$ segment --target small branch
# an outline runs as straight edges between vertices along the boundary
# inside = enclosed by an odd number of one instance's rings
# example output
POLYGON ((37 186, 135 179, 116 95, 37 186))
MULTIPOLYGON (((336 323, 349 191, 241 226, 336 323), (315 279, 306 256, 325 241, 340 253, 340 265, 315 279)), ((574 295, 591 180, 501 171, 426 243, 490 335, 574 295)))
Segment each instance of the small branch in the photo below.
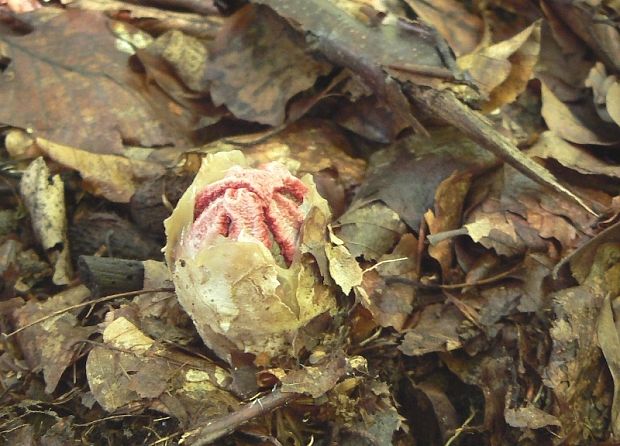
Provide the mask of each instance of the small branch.
POLYGON ((204 446, 224 436, 232 433, 241 425, 258 416, 263 415, 277 408, 285 405, 300 397, 302 394, 292 393, 284 393, 280 389, 276 389, 268 395, 253 401, 245 405, 240 409, 234 412, 214 419, 203 426, 188 432, 184 434, 183 439, 185 441, 189 440, 190 446, 204 446))
POLYGON ((88 256, 80 256, 78 260, 78 269, 80 277, 85 284, 94 296, 107 295, 122 292, 136 291, 142 289, 144 280, 144 267, 141 261, 123 259, 110 257, 88 256))
POLYGON ((441 91, 409 84, 408 88, 411 93, 411 98, 415 104, 428 113, 442 119, 462 132, 474 141, 500 158, 531 179, 554 190, 571 201, 576 203, 593 216, 599 216, 583 200, 565 187, 545 168, 521 152, 510 140, 495 129, 489 120, 479 113, 471 109, 456 98, 452 92, 443 90, 441 91))

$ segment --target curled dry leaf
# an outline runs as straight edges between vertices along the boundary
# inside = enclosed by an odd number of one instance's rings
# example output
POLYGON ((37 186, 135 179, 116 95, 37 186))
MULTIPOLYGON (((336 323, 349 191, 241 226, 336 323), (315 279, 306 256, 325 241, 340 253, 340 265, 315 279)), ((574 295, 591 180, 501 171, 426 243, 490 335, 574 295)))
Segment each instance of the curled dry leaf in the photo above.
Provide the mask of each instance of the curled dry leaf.
POLYGON ((568 103, 561 101, 547 85, 542 83, 542 115, 549 128, 564 139, 577 144, 586 144, 609 145, 617 143, 620 139, 620 132, 615 124, 607 123, 600 119, 593 104, 568 103))
POLYGON ((465 228, 474 241, 481 243, 484 247, 494 249, 498 254, 509 256, 523 253, 527 250, 546 251, 552 256, 557 256, 557 248, 553 244, 551 238, 559 241, 561 252, 566 252, 578 246, 591 232, 589 226, 591 217, 580 208, 559 198, 556 193, 543 188, 509 166, 504 166, 503 170, 490 177, 491 183, 476 183, 474 194, 482 194, 486 195, 479 205, 469 211, 465 219, 465 228))
POLYGON ((128 159, 122 156, 109 154, 96 154, 68 146, 63 145, 41 138, 36 138, 36 144, 45 154, 57 162, 80 173, 87 187, 93 194, 102 196, 113 202, 127 203, 134 193, 140 180, 157 177, 163 173, 164 169, 160 165, 146 161, 128 159))
POLYGON ((620 178, 620 169, 617 164, 613 164, 595 156, 596 152, 582 146, 573 144, 561 138, 553 132, 547 131, 540 135, 539 140, 527 152, 529 156, 534 156, 545 159, 554 159, 564 166, 583 174, 590 175, 604 175, 613 178, 620 178))
POLYGON ((514 101, 519 94, 523 92, 529 80, 532 76, 534 67, 538 59, 540 48, 540 22, 536 22, 510 39, 506 40, 485 48, 475 53, 469 54, 459 58, 458 64, 461 69, 468 70, 482 91, 489 98, 482 108, 488 111, 492 110, 514 101))
POLYGON ((204 342, 222 358, 230 362, 234 352, 243 352, 270 358, 283 354, 294 354, 293 341, 298 331, 315 317, 335 309, 335 299, 319 278, 311 256, 302 257, 301 252, 309 252, 308 247, 325 243, 326 227, 330 215, 327 203, 318 193, 310 175, 305 175, 301 180, 294 177, 280 163, 270 163, 259 169, 251 169, 241 151, 231 151, 207 156, 191 186, 179 201, 171 216, 165 222, 167 241, 165 253, 180 303, 190 315, 204 342))

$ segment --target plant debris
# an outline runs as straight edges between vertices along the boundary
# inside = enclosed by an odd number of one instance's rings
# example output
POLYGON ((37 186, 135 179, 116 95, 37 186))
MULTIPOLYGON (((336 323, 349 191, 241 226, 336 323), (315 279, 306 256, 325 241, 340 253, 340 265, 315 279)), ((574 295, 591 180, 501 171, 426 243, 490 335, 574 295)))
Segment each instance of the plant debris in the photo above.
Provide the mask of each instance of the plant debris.
POLYGON ((0 444, 259 445, 611 445, 620 441, 620 107, 618 4, 612 1, 312 0, 203 1, 183 0, 37 2, 33 0, 0 0, 0 100, 0 199, 0 444))

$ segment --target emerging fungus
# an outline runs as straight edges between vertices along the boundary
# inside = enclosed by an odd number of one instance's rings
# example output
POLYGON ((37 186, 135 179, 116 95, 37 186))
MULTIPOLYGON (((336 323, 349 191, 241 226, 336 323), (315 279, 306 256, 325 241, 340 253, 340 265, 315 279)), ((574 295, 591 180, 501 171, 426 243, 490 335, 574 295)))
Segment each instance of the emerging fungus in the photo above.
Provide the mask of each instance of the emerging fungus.
POLYGON ((218 234, 237 240, 243 232, 262 242, 266 247, 272 249, 274 239, 289 266, 296 252, 299 230, 305 216, 300 207, 309 188, 303 182, 291 175, 283 165, 274 162, 268 164, 261 169, 244 168, 239 166, 233 166, 226 174, 224 178, 209 185, 199 192, 195 200, 194 221, 187 241, 196 249, 213 243, 218 234))
POLYGON ((165 250, 167 263, 172 273, 179 301, 191 317, 205 343, 224 359, 230 361, 234 352, 244 352, 271 359, 279 355, 296 355, 295 342, 298 331, 319 314, 335 311, 335 303, 331 291, 324 286, 312 255, 301 255, 324 245, 329 212, 328 204, 318 193, 311 177, 296 178, 280 163, 270 163, 259 168, 251 168, 240 151, 211 154, 205 158, 193 183, 183 195, 172 214, 165 222, 167 241, 165 250))

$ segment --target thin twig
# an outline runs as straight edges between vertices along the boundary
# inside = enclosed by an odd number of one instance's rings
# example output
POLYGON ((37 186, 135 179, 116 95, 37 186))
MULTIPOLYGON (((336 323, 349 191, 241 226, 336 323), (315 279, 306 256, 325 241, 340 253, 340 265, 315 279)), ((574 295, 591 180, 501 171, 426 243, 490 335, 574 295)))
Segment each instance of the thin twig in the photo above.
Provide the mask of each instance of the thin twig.
POLYGON ((296 393, 286 393, 277 388, 269 394, 252 402, 245 405, 238 410, 210 421, 203 426, 195 429, 184 434, 183 439, 190 439, 191 446, 203 446, 233 432, 241 425, 258 416, 263 415, 277 408, 286 405, 303 395, 296 393))
POLYGON ((489 284, 506 277, 522 267, 522 263, 519 263, 507 270, 490 277, 472 282, 467 282, 455 284, 429 284, 409 279, 396 276, 386 278, 386 283, 399 283, 427 289, 459 289, 467 287, 471 287, 485 285, 489 284))
POLYGON ((159 292, 173 292, 175 288, 154 288, 156 289, 137 290, 106 296, 96 299, 83 302, 52 312, 21 327, 8 334, 3 334, 3 338, 9 338, 33 326, 55 317, 72 310, 108 301, 123 297, 127 297, 141 294, 159 292))

